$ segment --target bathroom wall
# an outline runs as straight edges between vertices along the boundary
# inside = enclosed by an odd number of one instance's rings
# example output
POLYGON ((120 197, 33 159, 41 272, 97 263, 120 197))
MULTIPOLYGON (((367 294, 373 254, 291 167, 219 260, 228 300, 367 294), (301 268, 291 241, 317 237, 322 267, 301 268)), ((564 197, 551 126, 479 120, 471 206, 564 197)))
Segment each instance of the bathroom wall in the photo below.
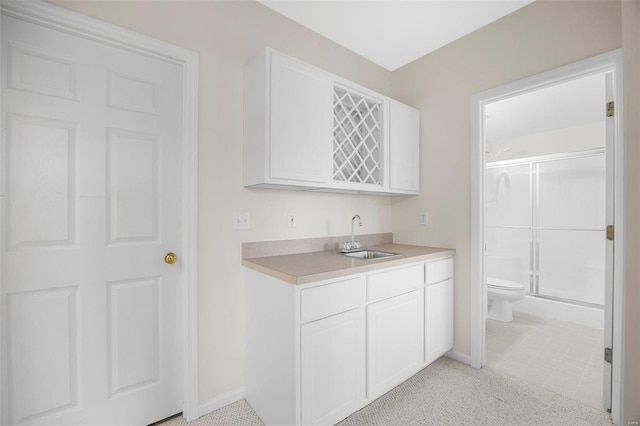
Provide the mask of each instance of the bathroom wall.
POLYGON ((503 99, 486 105, 484 113, 484 133, 487 162, 497 161, 541 155, 573 152, 605 147, 606 137, 606 118, 604 112, 606 101, 606 79, 604 73, 598 73, 503 99))
POLYGON ((605 134, 606 128, 604 119, 596 122, 538 133, 518 136, 510 139, 486 140, 487 161, 499 161, 545 155, 556 153, 571 153, 600 148, 604 148, 605 134))

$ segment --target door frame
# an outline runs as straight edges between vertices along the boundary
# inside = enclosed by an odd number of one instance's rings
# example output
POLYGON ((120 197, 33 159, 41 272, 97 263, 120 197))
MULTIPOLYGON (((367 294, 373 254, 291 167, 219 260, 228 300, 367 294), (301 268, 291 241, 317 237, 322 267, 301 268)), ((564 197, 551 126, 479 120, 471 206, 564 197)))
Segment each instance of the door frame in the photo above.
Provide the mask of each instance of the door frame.
POLYGON ((43 1, 17 2, 9 2, 1 1, 0 6, 1 14, 94 41, 175 64, 182 69, 182 96, 183 100, 181 129, 182 141, 182 192, 181 208, 182 222, 181 231, 182 237, 180 253, 182 271, 181 276, 182 318, 181 330, 184 337, 182 352, 183 402, 183 415, 187 421, 199 418, 198 378, 198 140, 198 104, 199 58, 197 53, 170 44, 43 1))
POLYGON ((470 363, 472 367, 480 368, 484 365, 485 342, 485 322, 487 307, 487 298, 484 280, 484 201, 483 197, 485 153, 483 134, 483 111, 486 104, 514 96, 593 74, 605 72, 612 72, 614 76, 614 98, 615 104, 613 153, 614 175, 614 213, 615 233, 614 237, 613 292, 612 308, 613 324, 612 398, 611 413, 614 424, 620 424, 623 397, 622 366, 623 285, 624 281, 623 269, 624 261, 624 218, 623 203, 624 199, 623 128, 622 48, 593 57, 532 76, 473 95, 471 99, 471 133, 470 138, 471 148, 471 204, 470 303, 470 363))

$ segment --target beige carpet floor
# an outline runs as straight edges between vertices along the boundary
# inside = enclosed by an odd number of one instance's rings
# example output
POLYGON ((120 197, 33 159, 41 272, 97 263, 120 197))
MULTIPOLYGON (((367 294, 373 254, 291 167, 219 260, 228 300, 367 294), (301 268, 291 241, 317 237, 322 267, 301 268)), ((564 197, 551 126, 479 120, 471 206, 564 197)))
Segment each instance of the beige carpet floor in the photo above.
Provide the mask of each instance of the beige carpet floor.
MULTIPOLYGON (((488 368, 478 370, 447 358, 442 358, 337 425, 342 426, 370 425, 389 426, 454 425, 541 425, 611 425, 610 416, 606 413, 548 390, 488 368)), ((178 417, 164 422, 161 426, 175 426, 188 424, 194 426, 256 426, 264 424, 244 399, 189 423, 178 417)))

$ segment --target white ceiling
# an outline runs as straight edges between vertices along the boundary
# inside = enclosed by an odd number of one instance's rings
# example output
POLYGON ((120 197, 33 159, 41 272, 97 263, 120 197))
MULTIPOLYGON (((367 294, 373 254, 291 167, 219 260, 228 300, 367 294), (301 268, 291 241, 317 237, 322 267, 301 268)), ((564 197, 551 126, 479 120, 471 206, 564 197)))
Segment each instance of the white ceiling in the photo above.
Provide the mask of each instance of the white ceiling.
POLYGON ((411 1, 397 0, 257 0, 266 6, 391 71, 403 66, 516 10, 532 2, 534 0, 415 0, 411 1))

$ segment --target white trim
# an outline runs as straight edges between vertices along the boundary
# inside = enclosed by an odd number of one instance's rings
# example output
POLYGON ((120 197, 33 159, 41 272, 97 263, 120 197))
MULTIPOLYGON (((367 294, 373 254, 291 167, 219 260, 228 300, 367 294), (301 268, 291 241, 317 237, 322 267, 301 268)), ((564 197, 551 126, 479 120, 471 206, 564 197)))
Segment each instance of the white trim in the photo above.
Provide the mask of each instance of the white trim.
POLYGON ((614 162, 615 166, 614 185, 615 200, 614 205, 614 221, 615 225, 614 238, 614 263, 613 302, 613 351, 612 374, 612 403, 611 412, 613 423, 617 425, 621 423, 623 416, 623 408, 622 404, 624 400, 623 389, 623 354, 624 300, 623 296, 625 279, 624 274, 624 265, 626 260, 625 247, 624 195, 625 191, 624 170, 624 131, 623 118, 624 104, 623 81, 623 57, 622 48, 610 53, 615 79, 615 135, 614 162))
POLYGON ((0 5, 2 14, 101 43, 163 60, 182 67, 183 85, 182 135, 183 139, 182 163, 182 245, 181 256, 183 287, 182 297, 184 349, 183 354, 184 398, 183 415, 188 422, 199 417, 198 390, 198 139, 198 97, 199 61, 197 53, 143 35, 42 1, 22 1, 8 2, 2 1, 0 5))
POLYGON ((611 413, 614 424, 620 424, 622 406, 622 358, 623 292, 624 278, 623 274, 624 256, 624 213, 623 209, 624 191, 623 134, 622 48, 591 58, 526 78, 473 95, 471 101, 471 236, 470 293, 471 301, 470 324, 470 360, 473 367, 480 368, 484 362, 484 318, 486 318, 486 292, 484 288, 484 275, 482 258, 484 237, 483 222, 484 202, 481 198, 484 181, 483 165, 485 161, 482 137, 483 130, 482 112, 486 104, 581 77, 604 72, 613 72, 615 79, 615 91, 616 113, 614 158, 615 164, 615 246, 613 296, 613 354, 612 377, 612 404, 611 413))
POLYGON ((153 38, 64 8, 41 0, 23 1, 25 0, 10 1, 0 0, 2 14, 49 28, 130 51, 162 59, 182 65, 187 65, 194 55, 197 59, 197 54, 190 51, 153 38))
POLYGON ((225 393, 200 404, 198 411, 200 417, 204 416, 214 411, 236 402, 244 398, 245 396, 245 390, 243 386, 241 388, 231 391, 225 393))
POLYGON ((456 351, 452 349, 446 353, 445 352, 445 356, 449 358, 467 365, 470 365, 470 357, 466 354, 456 351))

